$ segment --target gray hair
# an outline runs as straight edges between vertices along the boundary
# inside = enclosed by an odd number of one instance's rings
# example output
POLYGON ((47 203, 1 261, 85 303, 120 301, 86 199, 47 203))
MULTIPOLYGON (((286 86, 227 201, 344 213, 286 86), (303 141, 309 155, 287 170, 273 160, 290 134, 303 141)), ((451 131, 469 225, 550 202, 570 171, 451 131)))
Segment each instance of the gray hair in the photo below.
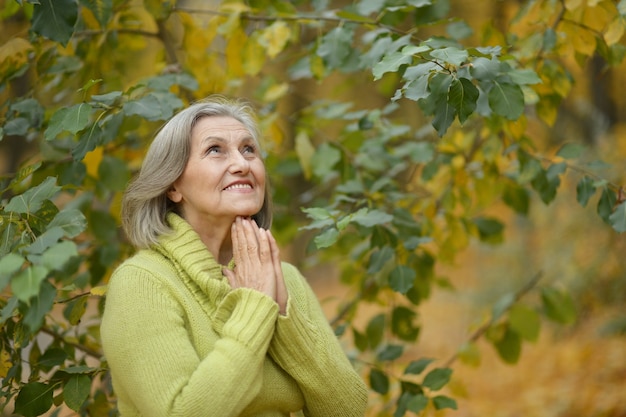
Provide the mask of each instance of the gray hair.
MULTIPOLYGON (((171 229, 166 219, 168 212, 176 212, 176 204, 169 200, 166 193, 183 172, 190 155, 192 129, 201 118, 215 116, 227 116, 236 119, 245 126, 258 145, 260 134, 255 114, 251 106, 242 101, 229 99, 219 96, 213 96, 195 103, 173 116, 158 132, 148 150, 139 173, 127 188, 123 196, 121 214, 122 226, 130 242, 137 248, 146 248, 157 242, 159 236, 170 233, 171 229)), ((269 229, 272 221, 272 210, 269 183, 266 179, 264 203, 259 212, 252 217, 260 227, 269 229)))

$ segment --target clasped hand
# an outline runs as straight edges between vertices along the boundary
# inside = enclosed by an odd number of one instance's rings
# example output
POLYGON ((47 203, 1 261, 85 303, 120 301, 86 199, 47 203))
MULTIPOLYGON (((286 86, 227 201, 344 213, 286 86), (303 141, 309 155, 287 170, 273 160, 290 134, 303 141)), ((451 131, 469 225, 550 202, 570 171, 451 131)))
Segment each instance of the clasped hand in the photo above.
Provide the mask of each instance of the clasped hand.
POLYGON ((285 315, 288 296, 282 272, 278 246, 270 231, 258 227, 255 221, 248 218, 237 217, 231 228, 231 234, 235 266, 234 270, 224 269, 224 273, 232 288, 251 288, 267 295, 278 303, 281 314, 285 315))

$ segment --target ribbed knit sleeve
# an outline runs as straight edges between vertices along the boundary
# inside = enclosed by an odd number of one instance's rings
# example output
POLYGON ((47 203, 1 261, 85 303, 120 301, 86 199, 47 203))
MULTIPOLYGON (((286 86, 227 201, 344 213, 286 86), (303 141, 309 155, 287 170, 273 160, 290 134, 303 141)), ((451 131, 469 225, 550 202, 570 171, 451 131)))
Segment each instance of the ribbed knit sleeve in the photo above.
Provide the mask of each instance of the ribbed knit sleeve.
POLYGON ((227 294, 214 312, 215 322, 206 322, 207 332, 217 332, 209 352, 202 358, 193 346, 186 320, 186 309, 190 307, 181 303, 171 289, 155 277, 155 264, 146 269, 134 263, 118 268, 110 281, 101 329, 104 352, 114 377, 116 391, 125 396, 124 404, 131 404, 137 409, 129 413, 152 417, 169 417, 212 416, 219 417, 238 416, 261 390, 263 362, 274 331, 278 310, 277 304, 267 296, 251 290, 238 289, 227 294))
POLYGON ((269 348, 270 354, 278 364, 296 380, 305 397, 304 415, 311 417, 364 417, 367 401, 367 390, 365 384, 349 362, 325 316, 313 291, 296 268, 288 264, 283 264, 283 269, 289 293, 287 315, 278 317, 275 333, 269 348))

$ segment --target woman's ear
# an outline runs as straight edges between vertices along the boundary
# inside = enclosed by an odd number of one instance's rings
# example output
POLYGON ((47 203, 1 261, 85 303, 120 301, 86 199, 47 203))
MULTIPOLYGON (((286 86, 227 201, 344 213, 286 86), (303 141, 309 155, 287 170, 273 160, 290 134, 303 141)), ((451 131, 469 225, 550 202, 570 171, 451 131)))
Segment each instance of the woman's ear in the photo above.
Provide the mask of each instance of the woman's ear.
POLYGON ((167 192, 167 195, 168 199, 175 203, 179 203, 182 199, 182 194, 178 191, 176 189, 174 185, 173 184, 167 192))

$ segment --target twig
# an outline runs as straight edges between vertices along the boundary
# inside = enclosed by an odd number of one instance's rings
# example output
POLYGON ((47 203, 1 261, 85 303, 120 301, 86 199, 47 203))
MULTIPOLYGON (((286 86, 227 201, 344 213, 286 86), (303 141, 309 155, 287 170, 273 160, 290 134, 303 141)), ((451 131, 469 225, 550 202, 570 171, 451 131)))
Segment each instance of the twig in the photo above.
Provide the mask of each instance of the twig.
POLYGON ((62 342, 79 350, 95 358, 99 359, 103 356, 102 352, 97 351, 83 345, 73 342, 67 340, 61 335, 45 327, 41 327, 40 331, 52 337, 56 340, 62 342))
MULTIPOLYGON (((541 278, 543 272, 539 272, 515 294, 514 300, 511 304, 505 311, 508 311, 511 307, 531 290, 535 287, 541 278)), ((475 342, 486 333, 493 323, 495 317, 492 317, 488 322, 484 324, 480 327, 468 338, 467 342, 471 343, 475 342)), ((447 360, 443 363, 443 367, 446 368, 450 367, 459 356, 458 352, 456 352, 447 360)))

